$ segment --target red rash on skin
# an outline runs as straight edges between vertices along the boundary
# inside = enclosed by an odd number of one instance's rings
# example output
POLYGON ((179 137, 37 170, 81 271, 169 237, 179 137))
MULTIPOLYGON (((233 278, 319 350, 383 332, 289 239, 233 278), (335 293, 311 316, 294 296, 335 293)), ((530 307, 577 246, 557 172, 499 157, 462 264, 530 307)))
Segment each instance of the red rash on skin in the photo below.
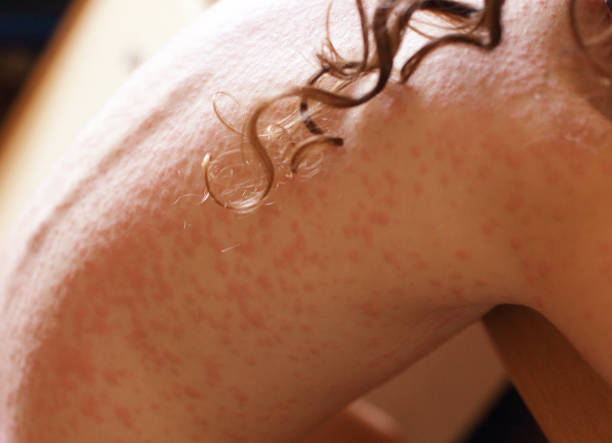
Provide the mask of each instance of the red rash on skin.
POLYGON ((520 220, 522 226, 526 228, 529 227, 532 221, 532 217, 529 215, 524 215, 520 220))
POLYGON ((546 179, 549 185, 556 185, 561 181, 562 177, 560 173, 556 172, 552 171, 554 172, 548 172, 546 176, 546 179))
POLYGON ((462 261, 466 261, 470 259, 470 255, 467 251, 463 250, 459 250, 455 251, 454 255, 458 260, 462 261))
POLYGON ((286 278, 281 274, 277 277, 280 286, 283 293, 293 293, 296 291, 296 287, 288 282, 286 278))
POLYGON ((418 174, 422 176, 424 176, 428 174, 430 170, 429 166, 423 165, 419 167, 418 174))
POLYGON ((100 404, 98 400, 90 393, 86 393, 81 397, 79 405, 79 410, 84 416, 89 418, 99 423, 104 423, 105 419, 102 417, 100 409, 100 404))
POLYGON ((316 286, 314 283, 310 282, 305 282, 303 285, 303 289, 308 293, 312 293, 316 290, 316 286))
POLYGON ((231 386, 229 389, 237 406, 241 408, 245 408, 249 400, 249 396, 245 394, 240 387, 236 386, 231 386))
POLYGON ((456 299, 461 300, 465 299, 464 291, 461 289, 457 287, 452 287, 451 289, 451 293, 456 299))
POLYGON ((423 194, 424 188, 423 184, 420 182, 415 180, 412 187, 413 192, 415 196, 415 197, 419 197, 423 194))
POLYGON ((240 311, 243 317, 248 323, 256 329, 268 329, 269 326, 266 321, 262 312, 254 309, 252 303, 253 296, 249 286, 238 283, 231 283, 228 285, 227 294, 228 300, 233 300, 237 302, 240 311))
POLYGON ((101 375, 108 384, 115 386, 120 386, 126 379, 130 377, 129 373, 127 371, 119 370, 111 368, 106 368, 101 371, 101 375))
MULTIPOLYGON (((228 423, 231 416, 254 422, 246 407, 263 404, 254 421, 273 421, 273 427, 301 397, 285 394, 273 409, 259 399, 256 390, 236 374, 269 374, 276 358, 290 367, 283 375, 302 379, 295 384, 317 402, 317 372, 323 365, 311 364, 306 372, 296 369, 305 362, 325 362, 333 349, 339 360, 356 358, 354 367, 375 367, 378 375, 399 362, 408 351, 390 346, 382 330, 401 309, 390 309, 413 294, 364 294, 362 276, 343 274, 338 268, 366 269, 373 262, 385 279, 368 274, 374 285, 395 284, 406 276, 416 290, 440 297, 436 300, 460 305, 476 288, 499 289, 493 275, 489 286, 469 268, 480 265, 480 247, 497 243, 510 250, 525 252, 532 247, 531 239, 518 237, 509 227, 530 221, 528 213, 538 222, 540 214, 519 175, 530 169, 533 153, 526 149, 523 154, 500 145, 500 135, 493 132, 471 146, 468 122, 462 135, 436 130, 453 124, 443 120, 433 128, 422 122, 427 134, 416 134, 404 148, 398 170, 390 169, 397 147, 382 130, 393 121, 375 127, 383 147, 371 146, 355 155, 353 171, 338 169, 354 185, 345 189, 325 188, 323 175, 303 184, 297 181, 275 191, 271 199, 289 195, 288 205, 263 205, 255 214, 241 218, 211 204, 191 209, 187 200, 170 206, 177 197, 170 180, 159 174, 159 188, 169 189, 166 196, 142 194, 155 203, 132 201, 128 204, 158 205, 142 219, 129 214, 136 224, 117 224, 117 232, 106 232, 100 243, 111 245, 94 263, 82 262, 86 274, 108 276, 108 281, 92 280, 72 290, 85 294, 102 294, 67 302, 65 336, 54 335, 47 341, 59 344, 32 366, 38 373, 52 366, 46 387, 64 386, 75 391, 84 418, 119 421, 126 428, 135 427, 139 412, 126 403, 112 404, 97 395, 101 391, 140 393, 134 401, 162 414, 168 405, 185 400, 184 408, 171 414, 185 416, 185 422, 206 426, 209 422, 196 415, 210 401, 206 416, 228 423), (349 334, 360 334, 360 344, 377 351, 359 359, 356 352, 343 352, 342 336, 336 343, 322 341, 319 330, 341 325, 347 310, 356 315, 349 334), (87 350, 109 345, 111 336, 127 343, 113 355, 88 354, 87 350), (499 204, 479 219, 464 217, 466 212, 480 213, 481 207, 472 203, 499 204), (145 391, 166 379, 179 380, 156 393, 153 402, 145 391), (447 221, 447 215, 456 215, 449 224, 459 229, 452 238, 444 238, 445 228, 435 224, 447 221), (432 232, 439 240, 406 240, 402 234, 432 232), (125 384, 138 382, 140 374, 124 368, 141 368, 152 378, 126 390, 125 384), (493 183, 491 200, 477 200, 485 180, 493 183), (347 239, 348 246, 336 252, 324 249, 341 243, 321 241, 335 237, 347 239), (336 201, 349 202, 337 218, 324 218, 326 211, 333 212, 336 201), (109 366, 117 356, 134 358, 133 366, 109 366), (462 242, 461 232, 478 234, 462 242), (486 152, 474 162, 476 147, 486 152), (78 390, 80 379, 91 394, 78 390), (504 214, 501 223, 490 215, 504 214), (509 183, 494 181, 499 174, 509 183), (54 364, 70 357, 69 364, 54 364), (323 198, 333 203, 321 206, 323 198), (360 169, 358 159, 367 160, 360 169)), ((567 178, 587 176, 588 170, 580 160, 567 169, 553 162, 544 166, 546 146, 533 146, 542 156, 542 168, 555 186, 567 178)), ((525 255, 523 259, 525 278, 535 282, 549 279, 561 266, 525 255)), ((405 101, 392 97, 389 116, 404 116, 420 109, 403 109, 405 101)), ((451 323, 457 316, 452 314, 432 320, 432 330, 451 323)), ((52 399, 40 398, 37 405, 49 413, 57 408, 52 399)), ((346 394, 346 386, 320 386, 323 392, 346 394)), ((248 431, 229 432, 232 441, 247 440, 248 431)), ((347 132, 354 132, 381 119, 377 115, 347 132)), ((421 104, 435 113, 435 101, 421 104)), ((603 262, 600 270, 610 273, 610 264, 603 262)), ((181 144, 180 158, 200 151, 188 153, 181 144)), ((184 434, 197 441, 193 428, 184 434)), ((195 181, 192 188, 201 190, 201 181, 195 181)), ((121 212, 122 207, 110 207, 106 210, 121 212)), ((149 158, 144 164, 157 165, 149 158)))
POLYGON ((359 263, 361 259, 361 255, 360 252, 354 249, 353 249, 348 252, 347 257, 348 260, 354 263, 359 263))
POLYGON ((396 188, 399 182, 399 179, 396 173, 392 170, 386 170, 382 173, 388 185, 389 191, 391 192, 395 191, 396 188))
POLYGON ((173 352, 168 350, 164 350, 161 354, 161 358, 166 365, 177 368, 181 366, 183 366, 184 362, 183 358, 173 352))
POLYGON ((381 313, 381 308, 376 305, 373 301, 370 301, 359 304, 358 307, 365 316, 372 319, 375 319, 379 317, 381 313))
POLYGON ((295 275, 301 275, 301 262, 305 261, 304 259, 309 253, 303 232, 299 221, 293 220, 290 224, 290 228, 293 235, 293 240, 288 244, 280 249, 280 253, 276 254, 274 260, 275 264, 279 267, 291 267, 295 275))
MULTIPOLYGON (((239 253, 247 258, 251 258, 255 257, 257 251, 253 243, 253 241, 247 241, 249 242, 239 244, 236 248, 235 250, 239 253)), ((251 238, 255 234, 248 234, 251 238)))
POLYGON ((514 151, 504 151, 504 162, 506 166, 518 172, 520 170, 521 170, 524 164, 524 156, 518 152, 514 151))
POLYGON ((455 272, 450 275, 450 276, 452 280, 459 281, 463 279, 464 278, 463 275, 457 272, 455 272))
POLYGON ((492 218, 488 219, 483 223, 481 228, 484 234, 488 236, 490 235, 500 226, 498 221, 492 218))
POLYGON ((359 154, 362 160, 363 160, 366 162, 370 162, 374 161, 374 157, 370 150, 363 150, 359 151, 359 154))
POLYGON ((198 390, 195 387, 187 385, 178 388, 180 392, 186 396, 188 398, 192 400, 200 400, 204 398, 204 395, 198 390))
POLYGON ((415 159, 419 159, 422 157, 423 151, 421 147, 414 147, 414 146, 410 148, 410 152, 413 158, 415 159))
POLYGON ((487 282, 479 279, 474 282, 474 287, 477 288, 483 288, 487 286, 487 282))
POLYGON ((381 211, 377 210, 373 210, 368 213, 368 220, 371 224, 376 225, 384 226, 388 225, 390 221, 390 217, 388 213, 386 212, 381 211))
POLYGON ((213 387, 217 386, 221 384, 223 380, 221 366, 218 360, 218 357, 211 356, 204 359, 204 369, 206 376, 206 381, 209 387, 213 387))
POLYGON ((300 327, 300 329, 304 332, 308 333, 312 332, 313 328, 311 325, 305 324, 301 324, 300 327))
POLYGON ((237 261, 234 266, 234 274, 242 277, 249 277, 253 274, 252 273, 251 267, 246 264, 242 261, 237 261))
POLYGON ((112 408, 115 416, 124 427, 129 429, 133 428, 133 419, 132 414, 128 408, 120 405, 114 405, 112 408))
POLYGON ((439 179, 439 183, 444 187, 447 187, 449 183, 449 179, 447 174, 442 174, 439 179))
POLYGON ((92 363, 90 354, 86 350, 65 346, 67 347, 57 347, 55 359, 55 368, 46 368, 55 372, 58 376, 65 389, 72 389, 74 385, 73 382, 73 376, 83 382, 92 383, 96 375, 96 372, 92 363))
POLYGON ((547 279, 549 276, 551 272, 551 266, 549 262, 545 261, 540 261, 537 265, 537 273, 539 277, 543 279, 547 279))
POLYGON ((111 332, 111 327, 109 321, 109 309, 107 306, 99 305, 88 306, 83 303, 74 308, 72 321, 74 328, 74 333, 78 335, 91 334, 102 336, 108 336, 111 332))
POLYGON ((300 316, 304 311, 303 304, 302 300, 298 298, 298 299, 295 300, 293 308, 293 312, 296 316, 300 316))
POLYGON ((476 172, 476 178, 481 181, 485 182, 490 179, 492 173, 491 166, 488 164, 484 164, 477 167, 476 172))
POLYGON ((506 211, 512 213, 517 211, 522 208, 524 203, 524 199, 522 195, 512 195, 506 200, 505 207, 506 211))
POLYGON ((390 266, 396 270, 400 272, 404 270, 403 269, 397 256, 393 251, 385 250, 387 251, 383 251, 383 255, 385 262, 386 263, 390 266))
POLYGON ((226 277, 229 273, 229 266, 228 262, 224 259, 219 257, 215 261, 215 269, 219 275, 226 277))
POLYGON ((515 237, 512 237, 510 240, 510 245, 512 249, 518 252, 519 251, 523 248, 523 242, 519 239, 515 237))

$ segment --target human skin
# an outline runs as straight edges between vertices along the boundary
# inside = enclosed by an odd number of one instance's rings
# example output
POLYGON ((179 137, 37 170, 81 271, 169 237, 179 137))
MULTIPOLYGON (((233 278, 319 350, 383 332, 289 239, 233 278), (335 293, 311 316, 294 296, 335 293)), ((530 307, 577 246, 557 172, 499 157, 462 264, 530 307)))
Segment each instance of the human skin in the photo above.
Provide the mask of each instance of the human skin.
MULTIPOLYGON (((220 161, 240 143, 215 117, 210 99, 216 91, 228 91, 247 108, 261 98, 303 82, 316 68, 302 57, 321 47, 327 1, 223 1, 203 16, 130 80, 77 140, 74 148, 39 193, 4 252, 0 283, 0 439, 2 443, 179 441, 226 442, 294 442, 346 404, 400 371, 501 302, 532 306, 553 321, 608 383, 612 385, 612 296, 612 214, 607 203, 612 192, 611 121, 588 99, 595 86, 586 63, 578 56, 569 30, 566 0, 508 0, 504 10, 504 40, 492 54, 457 45, 439 50, 422 65, 407 85, 390 84, 380 96, 355 110, 333 114, 330 125, 345 138, 345 146, 326 155, 321 173, 309 179, 283 179, 262 208, 240 216, 211 202, 197 203, 205 195, 201 161, 207 151, 220 161)), ((332 33, 337 47, 359 54, 359 34, 352 2, 334 4, 332 33)), ((606 12, 603 3, 592 2, 593 20, 606 12)), ((229 121, 240 121, 239 112, 229 106, 225 113, 229 121)), ((408 35, 405 54, 422 40, 408 35)), ((238 168, 236 187, 246 168, 238 168)))

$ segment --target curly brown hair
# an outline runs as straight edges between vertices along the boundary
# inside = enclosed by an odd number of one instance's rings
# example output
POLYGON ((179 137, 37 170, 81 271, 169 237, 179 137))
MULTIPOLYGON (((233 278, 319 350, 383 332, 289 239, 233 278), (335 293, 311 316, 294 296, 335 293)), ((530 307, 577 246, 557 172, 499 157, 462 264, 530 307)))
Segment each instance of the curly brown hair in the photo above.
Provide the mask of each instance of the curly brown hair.
MULTIPOLYGON (((206 154, 202 163, 208 195, 216 203, 228 209, 244 212, 257 208, 270 194, 277 178, 277 167, 266 146, 265 139, 269 144, 272 138, 270 132, 288 134, 300 125, 305 135, 299 141, 289 143, 288 154, 281 160, 294 176, 311 154, 325 147, 340 147, 345 142, 341 136, 326 131, 315 120, 318 111, 322 108, 346 109, 362 105, 381 93, 392 79, 394 63, 406 30, 411 30, 428 37, 426 43, 406 60, 399 71, 398 81, 406 84, 427 56, 441 47, 459 44, 472 46, 480 50, 491 51, 499 45, 502 39, 502 11, 505 0, 484 0, 483 6, 479 8, 449 0, 382 0, 376 7, 372 17, 368 19, 362 0, 354 0, 360 21, 363 50, 360 60, 348 60, 341 56, 334 46, 329 36, 329 18, 331 3, 327 16, 327 36, 322 49, 316 56, 320 67, 303 85, 294 87, 274 97, 262 101, 252 109, 242 131, 236 130, 221 116, 214 102, 214 111, 223 124, 243 138, 243 146, 249 146, 263 168, 265 179, 264 185, 255 196, 237 201, 222 201, 212 189, 210 167, 213 159, 210 153, 206 154), (273 104, 288 98, 299 98, 294 121, 287 118, 283 122, 267 126, 267 131, 260 130, 262 116, 273 104), (449 25, 444 27, 446 33, 437 37, 428 36, 418 29, 416 16, 420 12, 432 13, 449 25), (370 90, 360 95, 354 96, 341 94, 343 90, 365 78, 374 75, 378 76, 376 82, 370 90)), ((596 70, 610 78, 611 74, 596 59, 590 52, 590 43, 585 40, 577 18, 577 0, 570 0, 569 10, 571 27, 578 46, 596 70)))

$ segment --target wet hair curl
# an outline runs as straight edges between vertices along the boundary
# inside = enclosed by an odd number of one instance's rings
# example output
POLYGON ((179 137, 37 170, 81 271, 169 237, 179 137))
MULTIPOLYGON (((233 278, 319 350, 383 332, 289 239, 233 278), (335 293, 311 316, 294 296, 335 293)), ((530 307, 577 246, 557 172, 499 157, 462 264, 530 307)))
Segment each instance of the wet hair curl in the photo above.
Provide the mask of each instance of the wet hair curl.
MULTIPOLYGON (((202 164, 208 195, 214 202, 226 208, 242 212, 254 210, 268 197, 274 186, 277 176, 277 169, 264 141, 264 136, 259 129, 260 118, 270 107, 281 100, 292 97, 299 99, 298 119, 300 124, 306 129, 307 137, 293 145, 290 154, 285 157, 292 174, 296 173, 311 151, 322 146, 340 147, 345 142, 341 136, 327 132, 316 122, 312 104, 337 109, 345 109, 360 106, 380 94, 391 80, 395 59, 406 31, 412 30, 428 37, 428 41, 406 60, 399 71, 399 82, 406 83, 426 57, 439 48, 450 45, 468 45, 488 52, 498 46, 502 38, 502 28, 501 17, 504 0, 485 0, 481 9, 449 0, 382 0, 376 7, 369 21, 362 0, 354 0, 360 21, 363 51, 359 60, 347 60, 339 54, 331 41, 329 33, 329 8, 327 19, 327 37, 322 51, 316 55, 320 67, 303 85, 294 87, 272 98, 262 101, 253 108, 245 124, 244 131, 238 131, 222 118, 215 104, 215 113, 226 127, 241 135, 255 154, 265 173, 265 186, 256 196, 236 202, 221 200, 211 187, 210 167, 213 159, 210 153, 205 154, 202 164), (421 32, 415 24, 415 16, 419 11, 433 14, 447 22, 449 32, 439 37, 430 37, 421 32), (355 96, 343 94, 343 90, 370 75, 377 75, 377 81, 369 91, 355 96), (333 86, 327 87, 322 85, 324 78, 333 79, 333 86)), ((278 124, 272 125, 286 133, 290 130, 290 125, 278 124)))

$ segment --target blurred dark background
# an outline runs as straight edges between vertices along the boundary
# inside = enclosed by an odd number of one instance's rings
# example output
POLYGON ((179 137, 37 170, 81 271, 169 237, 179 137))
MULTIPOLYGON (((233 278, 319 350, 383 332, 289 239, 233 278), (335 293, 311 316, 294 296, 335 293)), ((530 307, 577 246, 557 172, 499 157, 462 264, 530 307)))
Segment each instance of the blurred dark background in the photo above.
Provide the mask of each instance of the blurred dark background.
POLYGON ((69 0, 0 0, 0 122, 5 116, 7 111, 23 84, 24 80, 47 43, 69 3, 69 0))
POLYGON ((457 443, 549 443, 518 393, 512 385, 508 384, 500 393, 493 406, 482 420, 475 425, 465 438, 457 443))

